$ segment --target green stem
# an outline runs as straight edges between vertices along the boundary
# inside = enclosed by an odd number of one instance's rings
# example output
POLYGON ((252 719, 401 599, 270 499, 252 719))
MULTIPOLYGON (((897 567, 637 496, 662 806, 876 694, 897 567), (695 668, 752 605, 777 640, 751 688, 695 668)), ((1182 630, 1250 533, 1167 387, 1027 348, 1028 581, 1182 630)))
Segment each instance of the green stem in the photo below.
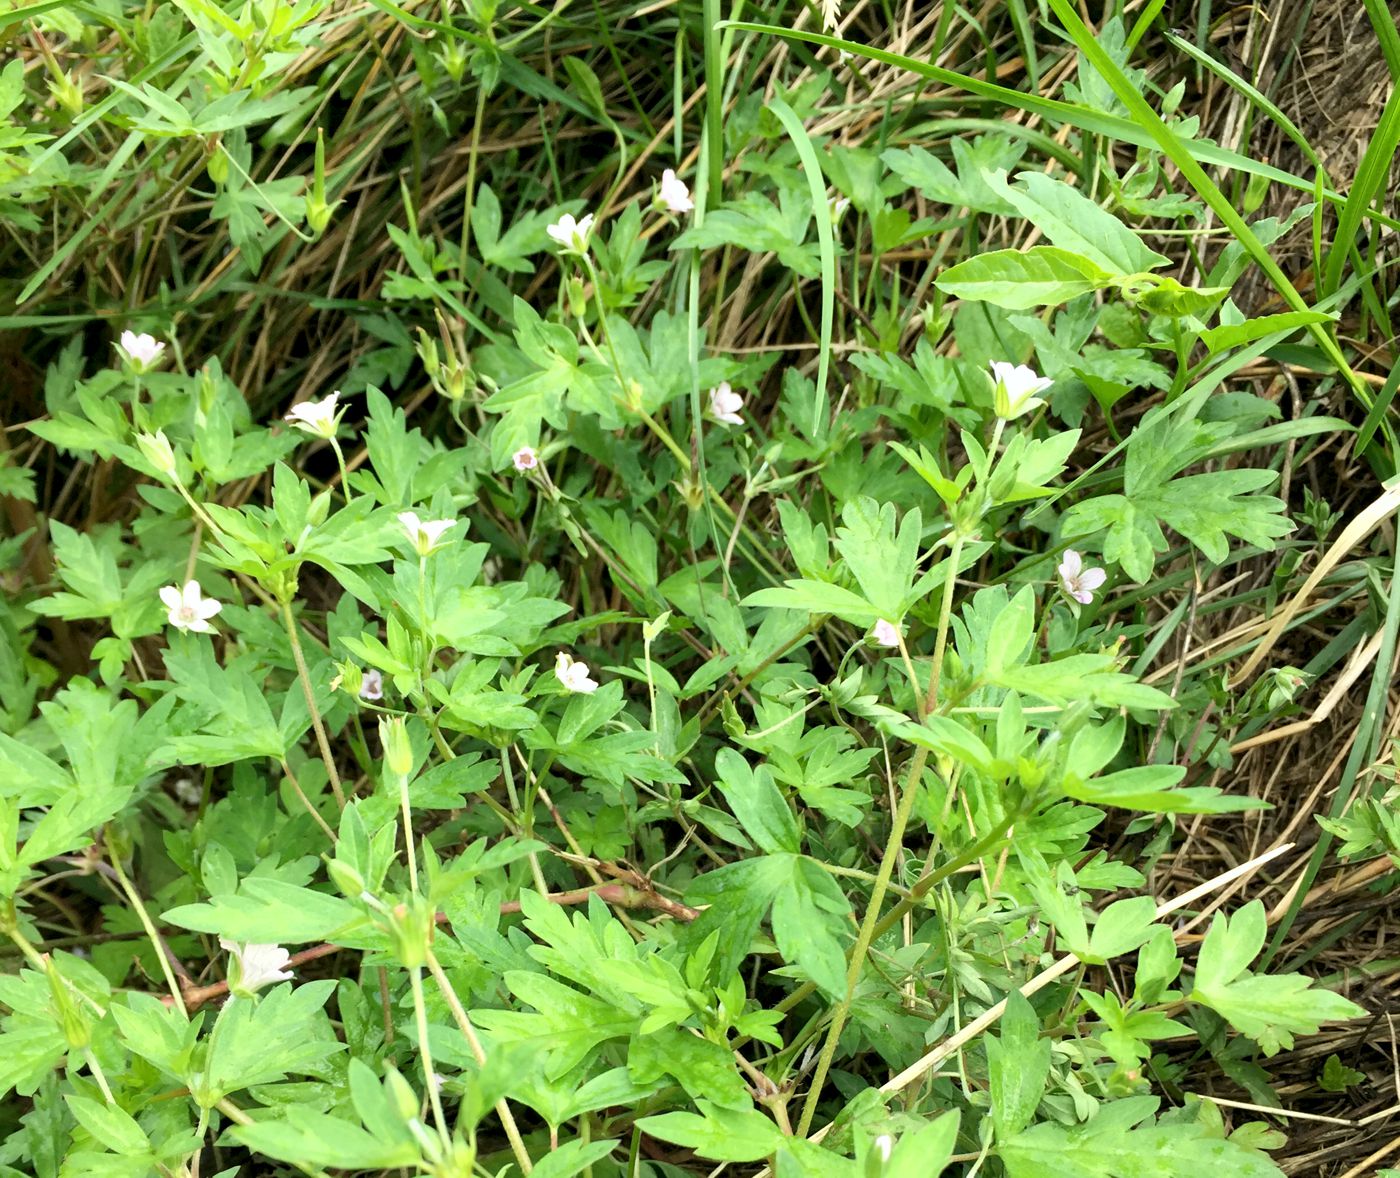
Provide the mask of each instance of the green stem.
MULTIPOLYGON (((439 962, 429 948, 426 958, 427 965, 461 1032, 466 1040, 479 1066, 484 1067, 486 1063, 485 1051, 467 1014, 439 962)), ((506 1100, 503 1096, 494 1107, 500 1118, 518 1165, 523 1174, 530 1174, 533 1168, 532 1161, 506 1100)))
POLYGON ((315 700, 314 691, 298 634, 295 619, 289 601, 283 601, 281 606, 284 623, 289 639, 298 673, 321 755, 328 773, 328 778, 339 807, 343 810, 346 801, 329 743, 315 700))
POLYGON ((442 1142, 446 1145, 450 1139, 448 1135, 429 1044, 425 999, 421 979, 422 971, 421 966, 412 966, 409 971, 418 1037, 418 1046, 427 1087, 436 1125, 442 1142))
MULTIPOLYGON (((916 749, 906 776, 902 794, 848 967, 845 996, 833 1011, 832 1019, 796 1132, 798 1137, 805 1137, 811 1124, 845 1024, 847 1020, 861 972, 880 921, 880 909, 896 862, 903 849, 903 839, 928 757, 928 749, 921 745, 916 749)), ((963 537, 960 531, 953 541, 941 605, 929 691, 920 708, 920 717, 928 715, 937 702, 940 670, 945 651, 963 537)))
POLYGON ((135 911, 155 952, 174 1002, 181 1010, 184 1006, 183 995, 165 953, 158 933, 143 903, 123 868, 109 835, 105 841, 109 859, 122 889, 135 911))

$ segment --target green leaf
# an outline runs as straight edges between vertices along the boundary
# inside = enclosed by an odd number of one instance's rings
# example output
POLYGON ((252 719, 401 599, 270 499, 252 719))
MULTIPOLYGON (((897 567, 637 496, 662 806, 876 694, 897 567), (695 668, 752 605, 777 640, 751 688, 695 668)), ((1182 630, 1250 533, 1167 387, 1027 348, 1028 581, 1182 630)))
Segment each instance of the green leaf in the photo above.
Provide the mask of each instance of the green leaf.
POLYGON ((771 771, 762 765, 755 772, 741 755, 731 749, 725 748, 716 753, 715 764, 719 779, 715 782, 746 832, 763 851, 797 853, 800 849, 800 833, 791 809, 774 782, 771 771))
POLYGON ((1148 248, 1133 231, 1070 184, 1041 172, 1026 171, 1018 174, 1015 185, 1006 185, 1003 178, 998 192, 1011 204, 1055 246, 1082 256, 1107 273, 1126 275, 1152 270, 1169 264, 1170 259, 1148 248))
POLYGON ((243 880, 237 894, 214 897, 211 902, 179 906, 166 912, 163 919, 178 926, 222 936, 234 941, 278 944, 335 940, 342 942, 353 926, 368 924, 368 920, 355 906, 340 898, 271 878, 251 877, 243 880))
POLYGON ((865 600, 874 606, 879 616, 897 623, 907 607, 917 571, 922 526, 921 515, 917 508, 907 511, 897 530, 895 505, 863 497, 847 502, 842 511, 843 524, 835 529, 835 546, 859 585, 865 600))
POLYGON ((1338 1055, 1332 1054, 1326 1059, 1319 1083, 1324 1090, 1331 1092, 1341 1092, 1350 1087, 1363 1083, 1367 1078, 1365 1073, 1343 1064, 1338 1055))
POLYGON ((985 1039, 988 1065, 990 1104, 997 1140, 1004 1141, 1021 1132, 1031 1121, 1044 1093, 1051 1060, 1052 1045, 1049 1039, 1041 1037, 1039 1020, 1029 1002, 1014 989, 1007 999, 1005 1012, 999 1024, 1000 1035, 985 1039))
POLYGON ((99 1100, 72 1093, 65 1093, 64 1098, 79 1123, 100 1143, 113 1153, 131 1156, 149 1154, 151 1146, 147 1135, 130 1115, 118 1107, 99 1100))
POLYGON ((413 1167, 419 1163, 419 1151, 413 1142, 385 1143, 352 1121, 315 1111, 307 1105, 287 1105, 283 1117, 229 1128, 230 1137, 252 1150, 270 1157, 298 1164, 357 1170, 413 1167))
POLYGON ((795 855, 789 857, 790 874, 786 883, 774 896, 771 917, 775 940, 784 958, 795 963, 829 997, 841 999, 846 993, 846 962, 841 934, 845 932, 849 903, 832 877, 814 859, 795 855))
POLYGON ((880 616, 880 612, 862 596, 836 585, 814 580, 802 579, 785 581, 785 588, 769 588, 756 591, 742 600, 741 605, 798 610, 814 614, 831 614, 862 628, 870 628, 880 616))
POLYGON ((1037 246, 1025 251, 1009 249, 979 255, 945 269, 934 285, 949 296, 972 301, 983 301, 1010 310, 1025 310, 1041 306, 1061 304, 1081 295, 1106 288, 1112 284, 1113 275, 1104 271, 1088 258, 1051 246, 1037 246))
POLYGON ((1201 1125, 1176 1123, 1132 1128, 1131 1123, 1156 1107, 1155 1098, 1134 1098, 1107 1104, 1086 1125, 1067 1128, 1046 1121, 997 1146, 1008 1178, 1197 1178, 1206 1173, 1242 1178, 1278 1178, 1281 1172, 1266 1156, 1230 1140, 1206 1135, 1201 1125))
POLYGON ((1334 320, 1337 316, 1317 311, 1309 310, 1286 312, 1249 319, 1239 323, 1222 325, 1202 332, 1200 336, 1201 343, 1212 353, 1217 353, 1274 335, 1285 336, 1308 325, 1334 320))
POLYGON ((1328 990, 1314 989, 1314 980, 1298 973, 1278 976, 1255 974, 1247 968, 1262 947, 1267 927, 1263 904, 1255 899, 1229 919, 1223 912, 1216 913, 1200 950, 1194 984, 1189 998, 1218 1012, 1240 1032, 1256 1040, 1267 1056, 1292 1047, 1295 1034, 1314 1034, 1324 1022, 1361 1017, 1366 1011, 1347 999, 1328 990))
POLYGON ((770 1156, 784 1142, 784 1136, 770 1119, 757 1111, 725 1109, 705 1101, 697 1101, 700 1115, 686 1112, 673 1112, 641 1118, 637 1123, 642 1131, 661 1140, 684 1146, 707 1160, 738 1162, 757 1162, 770 1156))
POLYGON ((618 1143, 616 1139, 605 1139, 597 1141, 587 1142, 575 1140, 551 1149, 547 1157, 534 1164, 532 1174, 541 1178, 570 1178, 607 1157, 618 1143))

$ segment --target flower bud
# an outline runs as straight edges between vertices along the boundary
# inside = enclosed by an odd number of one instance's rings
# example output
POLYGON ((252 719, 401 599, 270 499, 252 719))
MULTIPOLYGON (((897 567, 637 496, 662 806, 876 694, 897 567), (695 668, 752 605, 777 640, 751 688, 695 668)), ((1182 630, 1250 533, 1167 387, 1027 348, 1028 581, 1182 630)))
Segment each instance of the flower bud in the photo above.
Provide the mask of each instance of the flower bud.
POLYGON ((137 433, 136 442, 142 454, 161 475, 173 481, 178 481, 178 464, 171 444, 161 429, 154 434, 137 433))
POLYGON ((399 777, 406 777, 412 772, 414 765, 413 753, 408 736, 405 723, 402 717, 386 717, 379 720, 379 731, 385 763, 390 772, 399 777))
POLYGON ((76 82, 68 71, 63 71, 48 81, 49 90, 63 110, 75 119, 82 113, 84 106, 84 98, 82 86, 76 82))
POLYGON ((566 282, 566 291, 570 312, 575 318, 583 318, 586 311, 587 302, 584 281, 577 275, 570 275, 566 282))

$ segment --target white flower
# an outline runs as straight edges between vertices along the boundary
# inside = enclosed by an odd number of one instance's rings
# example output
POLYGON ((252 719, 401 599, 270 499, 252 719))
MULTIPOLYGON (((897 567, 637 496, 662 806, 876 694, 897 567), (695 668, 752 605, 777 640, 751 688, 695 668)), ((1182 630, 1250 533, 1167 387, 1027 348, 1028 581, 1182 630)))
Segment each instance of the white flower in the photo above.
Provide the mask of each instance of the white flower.
POLYGON ((136 333, 129 330, 122 332, 117 348, 133 369, 139 372, 146 372, 155 366, 165 348, 165 343, 146 333, 136 333))
POLYGON ((734 392, 728 382, 724 381, 709 391, 709 406, 711 414, 717 421, 727 424, 741 425, 744 421, 739 412, 744 404, 742 396, 734 392))
POLYGON ((875 1138, 872 1144, 882 1164, 887 1164, 891 1157, 893 1146, 893 1138, 886 1133, 875 1138))
POLYGON ((191 778, 187 777, 182 777, 175 780, 172 784, 172 789, 177 799, 186 806, 197 806, 202 799, 202 787, 191 778))
POLYGON ((1057 569, 1064 591, 1077 602, 1086 605, 1092 603, 1094 591, 1105 583, 1107 574, 1103 568, 1085 568, 1082 556, 1077 551, 1070 549, 1065 552, 1062 561, 1057 569))
POLYGON ((874 626, 871 635, 877 645, 889 648, 899 648, 901 639, 901 632, 899 628, 884 618, 879 618, 874 626))
POLYGON ((162 587, 159 591, 159 597, 168 610, 168 623, 181 630, 201 633, 213 631, 208 620, 220 612, 222 605, 218 600, 203 597, 199 584, 191 579, 182 589, 174 585, 162 587))
POLYGON ((516 471, 523 473, 535 469, 538 465, 538 455, 532 447, 526 446, 515 452, 512 457, 512 462, 516 471))
POLYGON ((587 252, 587 240, 594 224, 594 215, 590 213, 576 221, 572 214, 565 213, 555 222, 547 227, 547 234, 566 251, 581 254, 587 252))
POLYGON ((398 513, 397 518, 420 555, 425 556, 431 553, 437 546, 442 535, 455 525, 456 520, 422 520, 413 512, 398 513))
POLYGON ((693 211, 694 203, 687 185, 679 178, 674 170, 668 168, 663 171, 658 193, 659 200, 670 213, 681 214, 693 211))
POLYGON ((1007 362, 992 362, 991 367, 996 386, 994 397, 994 410, 997 416, 1005 420, 1010 420, 1035 410, 1045 403, 1037 394, 1049 388, 1054 383, 1050 379, 1041 377, 1030 367, 1023 365, 1013 365, 1007 362))
POLYGON ((851 202, 849 198, 846 197, 828 198, 828 208, 833 223, 839 223, 850 206, 851 202))
POLYGON ((334 436, 337 424, 337 402, 341 392, 336 390, 319 401, 304 401, 294 406, 284 419, 294 426, 310 434, 328 439, 334 436))
POLYGON ((371 668, 364 672, 361 679, 361 684, 358 694, 360 699, 372 702, 382 700, 383 696, 383 680, 381 670, 371 668))
POLYGON ((556 656, 555 676, 567 691, 579 693, 591 693, 597 689, 599 684, 589 677, 589 668, 586 663, 574 660, 568 653, 561 651, 556 656))
POLYGON ((220 937, 220 946, 232 955, 229 979, 230 992, 249 998, 259 989, 267 985, 292 978, 294 974, 289 970, 290 954, 286 949, 274 944, 236 943, 220 937))

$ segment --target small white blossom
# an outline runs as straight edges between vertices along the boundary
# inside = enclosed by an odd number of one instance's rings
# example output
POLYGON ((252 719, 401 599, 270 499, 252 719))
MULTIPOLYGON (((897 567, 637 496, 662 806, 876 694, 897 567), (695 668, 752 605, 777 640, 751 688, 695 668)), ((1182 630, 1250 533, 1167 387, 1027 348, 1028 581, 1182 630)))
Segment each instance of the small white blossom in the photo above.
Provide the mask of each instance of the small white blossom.
POLYGON ((724 381, 709 391, 709 406, 711 414, 717 421, 727 424, 743 425, 743 418, 739 415, 744 403, 742 396, 734 392, 728 382, 724 381))
POLYGON ((220 937, 220 946, 232 956, 228 987, 232 993, 249 998, 262 987, 277 982, 292 979, 293 975, 289 968, 290 954, 286 949, 274 944, 236 943, 220 937))
POLYGON ((851 203, 850 199, 846 197, 828 198, 828 208, 833 223, 839 224, 851 203))
POLYGON ((1033 369, 1024 365, 1013 365, 1007 362, 992 362, 991 367, 996 386, 994 397, 994 410, 997 416, 1005 420, 1010 420, 1031 412, 1043 405, 1045 401, 1037 395, 1050 387, 1054 381, 1039 376, 1033 369))
POLYGON ((429 554, 438 546, 441 536, 455 525, 456 520, 421 520, 415 512, 403 512, 398 514, 397 518, 420 555, 425 556, 429 554))
POLYGON ((176 779, 172 784, 172 790, 178 801, 187 806, 196 806, 201 802, 203 794, 201 786, 190 777, 182 777, 176 779))
POLYGON ((674 170, 667 168, 663 172, 657 197, 669 212, 677 214, 687 213, 694 210, 694 202, 687 186, 677 175, 674 170))
POLYGON ((199 584, 191 579, 183 588, 173 585, 162 587, 159 591, 160 600, 167 607, 169 624, 181 630, 201 633, 213 631, 208 621, 220 612, 222 605, 218 600, 203 597, 199 584))
POLYGON ((585 662, 575 660, 568 653, 561 651, 556 656, 555 676, 567 691, 579 693, 591 693, 597 689, 599 684, 589 677, 589 667, 585 662))
POLYGON ((899 648, 901 639, 901 632, 899 628, 884 618, 879 618, 872 629, 872 636, 877 645, 889 648, 899 648))
POLYGON ((361 684, 358 694, 361 700, 372 702, 383 700, 383 679, 381 670, 371 668, 364 672, 361 679, 361 684))
POLYGON ((512 461, 515 471, 523 473, 535 469, 538 465, 538 454, 532 447, 526 446, 515 452, 512 457, 512 461))
POLYGON ((588 239, 594 224, 594 215, 590 213, 578 220, 566 213, 556 222, 547 227, 547 233, 552 239, 567 251, 582 254, 586 252, 588 239))
POLYGON ((128 330, 122 332, 117 348, 132 368, 139 372, 146 372, 153 368, 159 360, 165 348, 165 343, 146 333, 135 333, 128 330))
POLYGON ((1084 568, 1083 557, 1077 551, 1070 549, 1065 552, 1061 562, 1057 569, 1064 591, 1077 602, 1086 605, 1092 602, 1095 591, 1105 583, 1107 575, 1103 568, 1084 568))
POLYGON ((893 1138, 886 1133, 874 1138, 873 1147, 882 1164, 887 1164, 891 1157, 893 1146, 893 1138))
POLYGON ((313 435, 328 439, 334 436, 337 424, 337 401, 341 394, 336 390, 319 401, 305 401, 293 406, 284 419, 295 427, 313 435))

